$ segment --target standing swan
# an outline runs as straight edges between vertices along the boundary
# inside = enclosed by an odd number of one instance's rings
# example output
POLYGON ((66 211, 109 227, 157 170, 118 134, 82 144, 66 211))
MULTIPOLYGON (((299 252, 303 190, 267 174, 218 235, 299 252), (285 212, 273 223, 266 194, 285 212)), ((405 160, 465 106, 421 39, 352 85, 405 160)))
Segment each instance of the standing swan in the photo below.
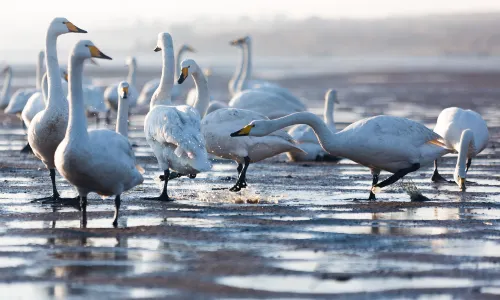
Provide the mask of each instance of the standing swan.
POLYGON ((61 201, 66 200, 59 197, 55 182, 55 171, 54 154, 60 142, 64 139, 68 121, 68 103, 61 86, 61 75, 57 55, 57 39, 60 35, 72 32, 81 33, 86 33, 86 31, 79 28, 64 18, 55 18, 50 24, 46 34, 46 47, 45 49, 49 88, 46 108, 37 114, 31 122, 28 131, 28 141, 34 153, 45 165, 49 169, 53 192, 52 196, 38 200, 61 201))
POLYGON ((2 110, 6 108, 9 103, 12 78, 12 69, 10 66, 6 66, 2 71, 2 75, 5 75, 4 82, 2 89, 0 92, 0 109, 2 110))
MULTIPOLYGON (((466 174, 470 167, 473 157, 477 156, 480 152, 486 148, 488 142, 489 136, 487 125, 481 115, 474 111, 470 110, 465 110, 455 107, 445 108, 439 115, 434 131, 444 138, 447 147, 451 148, 458 152, 457 164, 454 173, 454 180, 459 186, 461 191, 465 191, 466 174)), ((438 172, 436 159, 434 173, 432 177, 432 181, 446 181, 438 172)))
MULTIPOLYGON (((350 125, 336 134, 332 133, 326 124, 314 114, 307 112, 301 112, 274 120, 263 120, 253 121, 248 125, 230 135, 234 137, 241 136, 265 136, 279 129, 296 124, 306 124, 312 127, 320 142, 323 149, 333 155, 347 158, 370 168, 373 176, 372 188, 370 192, 369 200, 375 200, 375 193, 384 187, 392 184, 407 174, 416 171, 422 166, 429 164, 443 155, 452 151, 441 141, 441 137, 420 123, 405 118, 381 115, 360 120, 350 125), (394 174, 379 184, 378 177, 382 169, 394 174)), ((422 201, 426 197, 420 195, 422 201)))
MULTIPOLYGON (((291 152, 287 153, 288 157, 292 161, 339 161, 341 158, 331 155, 322 148, 313 130, 310 126, 304 124, 300 124, 292 127, 288 132, 291 136, 300 146, 306 153, 291 152)), ((337 131, 335 126, 334 117, 334 104, 338 103, 336 90, 331 89, 327 91, 325 97, 324 116, 324 121, 328 128, 334 133, 337 131)))
MULTIPOLYGON (((173 106, 171 102, 171 91, 174 79, 174 57, 172 37, 167 33, 159 33, 155 52, 162 51, 163 60, 161 83, 151 99, 149 113, 145 116, 144 127, 146 138, 156 157, 164 175, 159 177, 164 181, 163 191, 159 197, 145 198, 148 200, 171 201, 166 191, 171 169, 182 175, 195 175, 200 172, 209 170, 211 167, 205 147, 205 141, 200 131, 200 115, 195 108, 185 105, 173 106)), ((196 106, 202 106, 198 102, 196 106)))
MULTIPOLYGON (((87 121, 85 113, 82 82, 84 61, 92 57, 104 59, 112 59, 100 51, 91 41, 83 40, 76 43, 69 57, 69 120, 67 130, 64 138, 55 152, 55 162, 58 170, 66 180, 76 187, 80 200, 80 206, 83 215, 81 224, 86 225, 86 209, 88 193, 95 192, 102 196, 116 195, 115 202, 115 212, 113 224, 116 228, 121 201, 119 195, 143 182, 143 177, 136 168, 136 162, 133 150, 127 138, 119 133, 105 129, 87 132, 87 121)), ((122 89, 122 98, 127 98, 128 89, 122 89)), ((124 116, 126 120, 128 116, 124 116)))

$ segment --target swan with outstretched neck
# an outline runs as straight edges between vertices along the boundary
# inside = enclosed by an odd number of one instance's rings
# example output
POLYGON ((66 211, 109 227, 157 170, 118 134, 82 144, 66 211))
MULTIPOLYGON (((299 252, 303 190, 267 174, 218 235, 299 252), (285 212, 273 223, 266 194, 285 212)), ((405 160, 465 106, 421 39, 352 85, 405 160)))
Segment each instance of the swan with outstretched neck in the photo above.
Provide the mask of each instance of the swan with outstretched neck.
MULTIPOLYGON (((115 196, 115 213, 112 225, 117 226, 120 205, 121 201, 120 197, 122 193, 127 191, 142 183, 144 179, 136 166, 136 159, 132 148, 126 136, 125 128, 119 127, 120 133, 105 129, 95 130, 88 132, 83 93, 82 81, 84 61, 89 58, 112 59, 103 53, 90 41, 83 40, 76 43, 69 57, 69 120, 65 136, 55 152, 55 163, 62 176, 74 186, 78 192, 80 208, 82 212, 82 224, 86 226, 86 216, 87 194, 94 192, 102 196, 115 196)), ((122 88, 120 98, 127 98, 128 88, 122 88)), ((126 120, 129 116, 123 116, 126 120)), ((119 124, 124 124, 119 120, 119 124)))
MULTIPOLYGON (((265 136, 277 130, 296 124, 305 124, 311 126, 316 134, 323 149, 333 155, 348 158, 371 169, 373 180, 369 200, 375 200, 375 194, 382 188, 395 182, 407 174, 415 171, 426 165, 430 164, 436 159, 452 151, 442 141, 441 136, 419 123, 405 118, 381 115, 360 120, 350 125, 343 130, 334 134, 320 118, 310 112, 301 112, 273 120, 256 120, 239 130, 232 133, 231 137, 246 136, 265 136), (394 174, 387 179, 378 184, 379 174, 383 170, 394 174)), ((420 196, 420 201, 427 198, 420 196)))
MULTIPOLYGON (((322 161, 337 162, 342 158, 331 155, 322 148, 313 130, 310 126, 303 124, 299 124, 292 127, 288 132, 291 136, 300 146, 306 153, 289 152, 287 154, 290 160, 295 162, 302 161, 322 161)), ((336 90, 330 89, 325 95, 325 101, 323 119, 328 128, 334 133, 337 131, 335 126, 334 117, 334 109, 335 103, 338 103, 336 90)))
POLYGON ((159 33, 155 52, 162 51, 162 68, 161 81, 150 102, 150 109, 144 121, 144 129, 147 141, 153 151, 164 174, 159 178, 164 181, 163 190, 159 197, 145 198, 147 200, 170 201, 167 190, 168 181, 171 177, 170 169, 181 175, 189 175, 193 177, 198 173, 209 170, 211 166, 205 146, 205 141, 200 131, 200 115, 196 108, 204 111, 208 105, 208 101, 201 103, 205 98, 198 99, 194 106, 183 105, 173 106, 171 98, 171 90, 174 83, 174 57, 172 37, 167 32, 159 33))
MULTIPOLYGON (((208 152, 216 156, 236 161, 238 176, 237 182, 230 190, 235 192, 247 187, 246 174, 250 163, 257 162, 284 152, 293 151, 302 151, 285 131, 280 130, 268 136, 262 137, 251 137, 241 138, 237 140, 230 138, 231 129, 240 126, 240 127, 255 119, 265 119, 265 116, 252 111, 230 108, 221 108, 211 113, 207 113, 201 121, 201 132, 205 140, 205 145, 208 152)), ((200 68, 194 60, 188 59, 181 62, 181 71, 178 82, 182 84, 189 74, 192 76, 196 86, 198 100, 194 106, 203 116, 206 112, 210 98, 207 80, 200 68)))
MULTIPOLYGON (((461 109, 456 107, 445 108, 439 115, 434 131, 443 137, 447 146, 455 150, 458 154, 457 161, 453 176, 455 182, 459 187, 461 191, 466 191, 466 176, 472 162, 472 158, 476 157, 480 152, 486 148, 488 142, 489 136, 487 125, 481 115, 474 111, 461 109)), ((438 172, 437 160, 434 162, 435 166, 434 173, 431 179, 435 182, 446 181, 438 172)))
POLYGON ((1 71, 2 75, 5 75, 4 82, 2 89, 0 92, 0 109, 5 109, 9 103, 10 97, 9 99, 11 89, 12 75, 12 68, 8 65, 1 71))
POLYGON ((68 121, 68 102, 61 86, 61 76, 57 54, 57 40, 58 36, 68 33, 86 33, 86 31, 79 28, 64 18, 55 18, 50 24, 46 34, 46 62, 48 77, 48 86, 47 107, 33 118, 28 129, 28 141, 32 149, 35 156, 41 160, 50 172, 53 193, 52 196, 36 200, 45 200, 49 202, 58 202, 68 200, 61 198, 57 190, 55 180, 55 171, 54 154, 59 144, 64 138, 68 121))

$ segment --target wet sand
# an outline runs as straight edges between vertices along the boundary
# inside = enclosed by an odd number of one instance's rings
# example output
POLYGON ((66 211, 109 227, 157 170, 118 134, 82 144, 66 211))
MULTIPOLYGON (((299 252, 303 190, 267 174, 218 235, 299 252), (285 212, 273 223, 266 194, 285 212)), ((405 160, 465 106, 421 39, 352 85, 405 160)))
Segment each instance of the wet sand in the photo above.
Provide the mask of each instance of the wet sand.
MULTIPOLYGON (((123 195, 119 229, 112 228, 113 200, 90 195, 87 228, 80 228, 80 212, 70 207, 58 208, 30 203, 32 199, 47 196, 51 192, 48 173, 36 158, 18 153, 25 141, 24 133, 15 117, 1 115, 0 142, 0 292, 3 296, 31 299, 158 298, 211 299, 232 298, 300 298, 391 299, 435 298, 444 299, 497 299, 500 295, 500 151, 500 105, 500 74, 450 74, 438 72, 414 73, 401 73, 332 75, 283 80, 279 83, 312 100, 308 104, 314 112, 321 114, 323 92, 330 87, 338 87, 341 101, 336 116, 340 128, 360 118, 380 114, 403 115, 432 127, 441 109, 450 106, 472 108, 483 114, 490 128, 490 144, 472 164, 467 192, 461 194, 455 184, 431 184, 432 166, 426 167, 406 177, 403 182, 383 190, 376 201, 367 201, 371 177, 367 168, 342 159, 338 164, 318 163, 287 163, 283 156, 250 166, 248 174, 249 187, 238 194, 218 189, 230 187, 235 181, 236 165, 230 162, 216 161, 212 171, 198 175, 195 179, 181 178, 168 184, 174 203, 159 203, 140 200, 140 197, 157 195, 160 191, 158 166, 142 134, 143 116, 134 116, 131 125, 131 140, 139 145, 136 149, 139 163, 146 169, 144 184, 123 195), (426 202, 411 202, 407 191, 417 189, 432 201, 426 202)), ((440 172, 451 180, 456 157, 451 155, 442 158, 440 172)), ((224 97, 226 78, 213 77, 210 84, 215 94, 224 97)), ((75 196, 74 189, 58 175, 58 187, 64 196, 75 196)))

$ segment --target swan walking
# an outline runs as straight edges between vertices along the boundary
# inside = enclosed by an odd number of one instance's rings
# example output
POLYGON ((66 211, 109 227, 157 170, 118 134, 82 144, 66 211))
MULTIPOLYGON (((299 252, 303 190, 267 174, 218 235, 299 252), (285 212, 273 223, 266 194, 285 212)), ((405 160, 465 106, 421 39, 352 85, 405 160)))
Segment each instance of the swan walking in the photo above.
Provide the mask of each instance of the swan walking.
MULTIPOLYGON (((171 169, 180 174, 194 176, 198 173, 209 170, 211 167, 205 147, 205 141, 200 132, 200 115, 195 108, 185 105, 173 106, 170 93, 174 82, 174 57, 172 37, 167 33, 159 33, 155 52, 162 51, 162 66, 161 83, 152 97, 150 104, 150 110, 146 116, 144 123, 144 129, 147 141, 153 151, 164 174, 160 178, 165 182, 160 197, 146 198, 148 200, 171 201, 166 191, 171 169)), ((188 71, 183 69, 183 74, 188 71)))
MULTIPOLYGON (((128 75, 126 81, 130 84, 129 93, 129 107, 131 108, 135 107, 137 103, 138 93, 136 85, 137 62, 135 57, 127 57, 126 64, 129 68, 128 75)), ((106 124, 110 124, 110 118, 111 110, 117 111, 118 105, 118 95, 117 91, 118 87, 118 83, 107 86, 104 92, 104 98, 105 104, 107 108, 106 119, 106 124)))
MULTIPOLYGON (((303 124, 299 124, 292 127, 288 132, 290 135, 300 146, 306 153, 296 152, 292 152, 286 153, 291 161, 332 161, 336 162, 342 158, 336 156, 332 156, 322 148, 313 130, 310 126, 303 124)), ((336 90, 330 89, 325 95, 324 117, 324 121, 328 128, 334 133, 337 131, 335 126, 334 117, 334 104, 338 103, 336 90)))
POLYGON ((55 180, 55 169, 54 154, 59 144, 65 136, 68 120, 68 103, 61 86, 61 75, 57 55, 57 40, 58 36, 68 33, 86 33, 86 31, 79 28, 64 18, 55 18, 50 24, 46 34, 46 46, 45 51, 49 90, 48 88, 47 104, 46 108, 35 116, 31 122, 28 131, 28 141, 36 157, 40 159, 49 170, 52 183, 53 195, 48 197, 37 200, 46 200, 50 202, 64 201, 69 199, 61 199, 57 190, 55 180))
MULTIPOLYGON (((136 166, 136 160, 132 147, 129 142, 124 128, 123 134, 105 129, 95 130, 88 132, 84 106, 82 79, 84 61, 91 57, 106 59, 112 59, 100 51, 91 41, 83 40, 76 43, 69 57, 69 120, 64 139, 59 145, 55 153, 55 162, 58 170, 64 178, 76 187, 80 201, 80 206, 82 213, 82 225, 86 227, 86 216, 87 194, 94 192, 102 196, 110 196, 115 195, 115 211, 113 224, 116 228, 121 202, 120 195, 143 182, 143 178, 136 166)), ((128 97, 128 88, 121 86, 120 102, 128 97)), ((128 119, 128 111, 119 112, 119 122, 128 119)), ((128 103, 118 105, 123 109, 128 103)))
MULTIPOLYGON (((445 108, 439 115, 434 131, 444 138, 447 147, 451 148, 458 152, 458 156, 454 174, 454 180, 463 192, 466 190, 466 175, 471 165, 473 158, 486 148, 488 142, 489 136, 487 125, 484 119, 477 112, 470 110, 465 110, 455 107, 445 108)), ((432 177, 432 181, 447 181, 438 172, 437 160, 434 161, 435 167, 434 172, 432 177)))
MULTIPOLYGON (((343 130, 334 134, 320 118, 310 112, 301 112, 273 120, 256 120, 230 135, 234 137, 241 136, 265 136, 277 130, 296 124, 306 124, 313 128, 324 150, 333 155, 348 158, 371 169, 373 180, 369 200, 375 200, 375 193, 384 187, 394 183, 407 174, 416 171, 422 166, 430 164, 438 158, 452 151, 442 141, 441 136, 419 123, 405 118, 381 115, 360 120, 350 125, 343 130), (394 174, 380 183, 377 182, 381 169, 394 174)), ((427 199, 420 195, 420 200, 427 199)))

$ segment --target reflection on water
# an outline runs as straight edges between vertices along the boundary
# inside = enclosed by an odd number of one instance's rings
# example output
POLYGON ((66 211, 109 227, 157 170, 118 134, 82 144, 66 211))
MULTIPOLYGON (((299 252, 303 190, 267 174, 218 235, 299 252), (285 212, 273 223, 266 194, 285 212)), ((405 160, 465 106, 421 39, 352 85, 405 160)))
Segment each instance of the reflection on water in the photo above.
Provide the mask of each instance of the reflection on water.
POLYGON ((366 234, 406 236, 413 235, 437 235, 455 232, 458 230, 452 230, 445 227, 399 227, 387 225, 377 224, 370 226, 345 226, 329 225, 309 226, 304 229, 310 230, 316 232, 332 233, 349 234, 366 234))
POLYGON ((221 278, 217 280, 220 284, 239 288, 252 289, 276 292, 317 293, 342 293, 365 292, 376 292, 388 290, 405 289, 444 288, 449 288, 472 287, 481 283, 469 279, 461 278, 428 277, 412 278, 399 278, 395 277, 377 278, 358 278, 347 280, 322 280, 307 276, 282 276, 263 275, 259 276, 248 276, 244 277, 234 276, 221 278))

